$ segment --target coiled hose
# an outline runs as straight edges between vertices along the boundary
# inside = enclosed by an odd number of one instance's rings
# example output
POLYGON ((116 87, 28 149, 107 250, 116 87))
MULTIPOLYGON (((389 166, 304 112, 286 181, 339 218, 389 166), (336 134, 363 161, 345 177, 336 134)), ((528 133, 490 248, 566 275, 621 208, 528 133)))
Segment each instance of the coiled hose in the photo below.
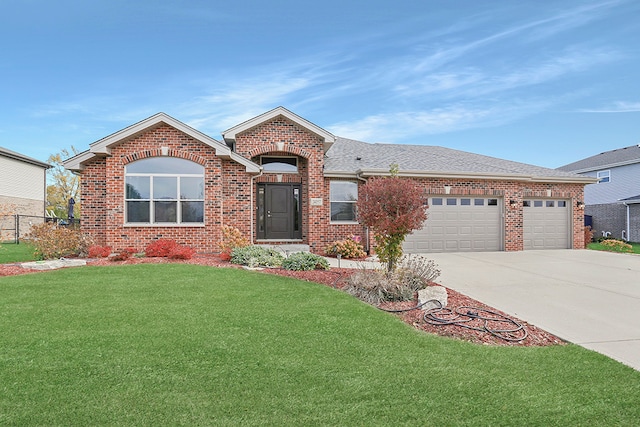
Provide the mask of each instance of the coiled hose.
POLYGON ((520 323, 513 319, 499 313, 484 308, 468 306, 461 306, 455 309, 446 308, 437 300, 433 299, 424 302, 414 307, 396 310, 379 308, 384 311, 394 313, 406 312, 418 309, 429 303, 435 303, 438 307, 425 311, 423 318, 424 322, 436 326, 452 325, 483 332, 488 333, 498 338, 508 341, 516 342, 524 340, 528 335, 526 328, 520 323))

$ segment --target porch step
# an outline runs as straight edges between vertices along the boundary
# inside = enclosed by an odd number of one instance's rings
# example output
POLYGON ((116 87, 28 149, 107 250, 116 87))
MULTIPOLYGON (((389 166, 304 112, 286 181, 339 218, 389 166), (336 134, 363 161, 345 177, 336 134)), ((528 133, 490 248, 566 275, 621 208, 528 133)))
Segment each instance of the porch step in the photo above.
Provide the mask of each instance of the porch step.
POLYGON ((262 247, 272 248, 282 252, 283 255, 287 256, 293 253, 302 252, 310 252, 310 246, 305 244, 258 244, 258 246, 264 246, 262 247))

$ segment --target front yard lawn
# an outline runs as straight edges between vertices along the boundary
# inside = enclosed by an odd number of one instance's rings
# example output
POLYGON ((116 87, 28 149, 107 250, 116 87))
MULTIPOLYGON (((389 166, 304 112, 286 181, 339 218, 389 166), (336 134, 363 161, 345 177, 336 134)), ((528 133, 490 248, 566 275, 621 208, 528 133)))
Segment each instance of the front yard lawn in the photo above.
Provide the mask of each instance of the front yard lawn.
POLYGON ((288 278, 235 269, 182 264, 142 264, 125 266, 83 267, 42 273, 0 278, 0 425, 412 425, 635 425, 640 418, 640 373, 599 354, 574 345, 539 347, 491 347, 428 335, 340 291, 324 286, 288 278))
POLYGON ((35 260, 34 253, 34 247, 30 244, 24 242, 19 244, 11 243, 0 243, 0 264, 3 264, 19 262, 26 262, 35 260))

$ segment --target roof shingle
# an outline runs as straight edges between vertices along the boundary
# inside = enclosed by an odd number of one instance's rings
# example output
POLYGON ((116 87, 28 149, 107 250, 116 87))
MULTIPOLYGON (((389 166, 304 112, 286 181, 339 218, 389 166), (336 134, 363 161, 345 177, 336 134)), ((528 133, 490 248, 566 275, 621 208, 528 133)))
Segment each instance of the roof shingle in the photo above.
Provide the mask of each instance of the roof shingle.
POLYGON ((397 164, 400 171, 408 171, 425 173, 462 174, 483 174, 489 176, 515 176, 542 178, 579 178, 577 174, 482 155, 436 146, 430 146, 395 144, 372 144, 360 141, 337 137, 336 141, 328 152, 325 161, 325 173, 354 173, 358 171, 373 170, 388 171, 391 164, 397 164))
POLYGON ((582 172, 626 164, 636 163, 640 163, 640 145, 635 145, 601 153, 557 168, 562 171, 575 172, 579 171, 582 172))

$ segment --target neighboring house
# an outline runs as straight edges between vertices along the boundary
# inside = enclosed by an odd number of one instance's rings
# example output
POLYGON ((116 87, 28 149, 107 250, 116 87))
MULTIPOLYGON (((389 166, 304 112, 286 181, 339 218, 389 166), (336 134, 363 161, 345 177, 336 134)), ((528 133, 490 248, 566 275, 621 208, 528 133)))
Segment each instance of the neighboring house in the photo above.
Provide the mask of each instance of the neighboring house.
POLYGON ((338 137, 281 106, 222 132, 223 141, 218 141, 163 113, 157 114, 91 144, 90 149, 64 162, 65 167, 80 174, 83 212, 82 230, 92 234, 97 243, 118 249, 130 246, 141 249, 154 239, 170 238, 192 246, 202 253, 217 253, 223 224, 236 227, 253 243, 283 244, 290 243, 307 244, 312 252, 322 253, 327 243, 357 235, 368 244, 373 238, 357 220, 356 209, 359 187, 371 177, 389 175, 390 164, 398 164, 400 176, 417 180, 428 199, 428 218, 423 229, 407 237, 406 252, 478 251, 512 251, 543 248, 582 248, 584 239, 582 202, 584 185, 595 180, 574 174, 439 147, 381 144, 371 144, 338 137))
POLYGON ((592 225, 594 232, 594 237, 600 237, 606 235, 640 243, 640 145, 631 146, 601 153, 558 168, 562 171, 571 172, 597 179, 597 183, 585 186, 585 214, 592 216, 592 225))
POLYGON ((15 205, 17 214, 37 216, 41 218, 45 215, 46 187, 46 170, 52 166, 48 164, 4 148, 0 146, 0 204, 7 205, 15 205))

